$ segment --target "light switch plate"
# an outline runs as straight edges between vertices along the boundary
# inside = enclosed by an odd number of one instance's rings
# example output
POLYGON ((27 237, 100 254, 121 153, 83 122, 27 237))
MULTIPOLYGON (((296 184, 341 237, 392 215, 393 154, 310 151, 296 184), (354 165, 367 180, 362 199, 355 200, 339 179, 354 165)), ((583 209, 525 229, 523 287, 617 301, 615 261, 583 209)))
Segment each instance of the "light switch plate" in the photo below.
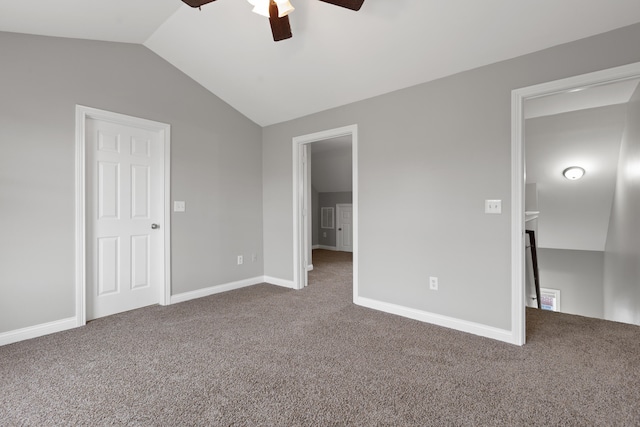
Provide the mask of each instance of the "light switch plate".
POLYGON ((501 214, 502 210, 502 205, 501 200, 485 200, 485 213, 490 214, 501 214))
POLYGON ((185 212, 186 209, 186 205, 185 201, 174 201, 174 212, 185 212))

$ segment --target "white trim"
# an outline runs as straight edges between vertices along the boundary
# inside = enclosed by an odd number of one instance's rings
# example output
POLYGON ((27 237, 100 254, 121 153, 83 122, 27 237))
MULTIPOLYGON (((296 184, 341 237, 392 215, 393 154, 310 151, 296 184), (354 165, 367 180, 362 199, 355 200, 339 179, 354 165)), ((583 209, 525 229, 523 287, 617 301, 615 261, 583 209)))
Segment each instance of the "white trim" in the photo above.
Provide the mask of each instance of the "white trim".
POLYGON ((304 207, 303 186, 301 159, 304 145, 314 142, 337 137, 351 135, 352 153, 352 193, 353 215, 353 295, 354 301, 358 293, 358 270, 359 266, 358 259, 358 140, 358 125, 352 125, 343 127, 295 137, 292 139, 293 187, 293 289, 300 289, 304 287, 306 274, 304 260, 304 255, 307 249, 302 247, 305 231, 301 220, 304 207))
POLYGON ((512 285, 511 294, 511 318, 512 342, 517 345, 522 345, 526 342, 525 323, 525 305, 526 307, 524 284, 525 267, 524 260, 524 214, 525 210, 524 205, 525 200, 524 195, 525 172, 524 167, 524 144, 515 144, 514 141, 523 140, 523 124, 521 119, 523 115, 523 105, 522 100, 514 90, 512 96, 512 114, 511 179, 512 183, 511 188, 511 241, 512 253, 511 260, 512 268, 511 281, 512 285))
POLYGON ((512 221, 511 236, 512 254, 511 258, 512 266, 512 339, 514 344, 523 345, 526 340, 525 332, 526 328, 525 310, 524 243, 524 225, 525 221, 524 204, 525 185, 524 132, 524 124, 523 107, 526 100, 580 88, 636 78, 640 77, 640 62, 540 84, 518 89, 512 91, 512 115, 511 172, 512 221))
POLYGON ((314 268, 313 264, 308 264, 307 267, 307 271, 312 271, 314 268))
POLYGON ((204 297, 220 293, 238 289, 251 286, 265 282, 263 275, 253 278, 245 279, 238 281, 213 286, 205 288, 178 294, 172 296, 170 302, 172 304, 184 302, 190 300, 204 297))
POLYGON ((312 245, 312 250, 319 249, 321 248, 321 245, 315 244, 317 245, 312 245))
POLYGON ((154 132, 158 132, 164 147, 164 168, 163 172, 164 180, 163 202, 164 210, 161 220, 164 242, 164 283, 159 300, 159 305, 166 305, 170 303, 171 296, 171 238, 170 193, 170 125, 149 120, 97 109, 76 104, 76 174, 75 193, 76 212, 75 227, 76 231, 75 244, 76 264, 75 268, 76 292, 76 326, 86 325, 86 220, 85 215, 86 209, 85 190, 86 192, 85 139, 85 124, 88 119, 96 119, 149 130, 154 132))
POLYGON ((337 247, 335 246, 320 245, 316 245, 315 249, 320 249, 332 251, 338 251, 337 247))
POLYGON ((509 343, 512 343, 512 331, 492 327, 477 323, 457 319, 441 315, 410 308, 367 298, 359 297, 353 303, 365 307, 396 315, 464 332, 509 343))
POLYGON ((85 142, 85 129, 87 113, 80 109, 80 106, 76 105, 76 117, 75 150, 76 154, 75 175, 75 206, 76 210, 75 223, 75 283, 76 305, 75 310, 76 326, 82 326, 86 324, 86 305, 85 303, 86 277, 85 212, 85 142))
POLYGON ((11 331, 0 333, 0 346, 39 337, 50 334, 67 330, 72 329, 78 326, 76 317, 67 318, 59 320, 23 328, 11 331))
POLYGON ((282 279, 276 278, 269 276, 264 276, 263 279, 264 283, 266 283, 291 289, 295 289, 295 285, 294 285, 293 281, 282 279))

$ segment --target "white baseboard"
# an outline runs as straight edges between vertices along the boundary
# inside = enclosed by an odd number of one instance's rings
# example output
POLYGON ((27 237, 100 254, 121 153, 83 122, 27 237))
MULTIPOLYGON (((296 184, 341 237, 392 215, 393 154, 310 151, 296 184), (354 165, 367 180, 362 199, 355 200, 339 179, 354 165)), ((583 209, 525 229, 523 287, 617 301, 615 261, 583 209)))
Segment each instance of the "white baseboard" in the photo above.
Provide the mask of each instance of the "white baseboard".
POLYGON ((251 278, 229 283, 217 285, 193 291, 172 295, 170 299, 170 304, 173 304, 204 297, 241 288, 265 282, 263 276, 259 276, 257 277, 251 278))
POLYGON ((54 333, 72 329, 78 326, 76 317, 72 317, 46 323, 23 328, 11 331, 0 333, 0 346, 9 344, 54 333))
POLYGON ((466 321, 424 311, 361 297, 357 297, 354 302, 358 305, 388 313, 393 314, 412 319, 476 335, 501 341, 512 344, 516 344, 512 331, 492 327, 472 322, 466 321))
MULTIPOLYGON (((172 295, 170 299, 170 304, 178 303, 219 293, 263 283, 267 283, 288 288, 293 289, 293 281, 285 280, 267 276, 256 277, 188 292, 172 295)), ((72 317, 11 331, 0 333, 0 346, 9 344, 54 333, 74 328, 83 325, 78 325, 76 317, 72 317)))
POLYGON ((319 249, 320 247, 320 245, 316 244, 317 245, 312 245, 311 249, 313 250, 315 249, 319 249))
POLYGON ((321 249, 333 251, 338 251, 337 247, 335 246, 317 245, 316 245, 315 249, 321 249))
POLYGON ((281 279, 268 276, 264 276, 263 279, 264 282, 270 284, 284 287, 292 289, 294 289, 294 285, 293 281, 289 280, 281 279))

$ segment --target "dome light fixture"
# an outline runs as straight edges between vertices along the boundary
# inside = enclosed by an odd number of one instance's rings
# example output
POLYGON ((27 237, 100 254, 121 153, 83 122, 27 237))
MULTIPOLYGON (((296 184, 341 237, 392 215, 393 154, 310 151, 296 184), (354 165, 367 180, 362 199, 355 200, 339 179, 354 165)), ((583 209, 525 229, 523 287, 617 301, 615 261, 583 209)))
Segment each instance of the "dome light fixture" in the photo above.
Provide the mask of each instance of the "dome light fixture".
POLYGON ((577 180, 583 177, 585 173, 585 171, 582 167, 577 166, 573 166, 566 168, 563 172, 563 176, 569 180, 577 180))

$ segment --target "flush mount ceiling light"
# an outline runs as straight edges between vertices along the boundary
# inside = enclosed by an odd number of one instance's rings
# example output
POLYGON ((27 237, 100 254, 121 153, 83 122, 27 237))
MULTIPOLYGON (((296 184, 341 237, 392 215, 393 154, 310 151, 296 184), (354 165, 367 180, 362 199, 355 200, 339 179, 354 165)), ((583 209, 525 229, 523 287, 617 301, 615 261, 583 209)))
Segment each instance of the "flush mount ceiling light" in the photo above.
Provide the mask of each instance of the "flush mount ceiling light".
POLYGON ((585 170, 581 167, 576 166, 572 166, 567 168, 563 171, 563 175, 568 179, 571 180, 577 180, 581 178, 582 178, 585 173, 585 170))
MULTIPOLYGON (((280 41, 286 39, 291 38, 292 34, 288 16, 294 9, 289 0, 247 0, 253 7, 252 11, 258 14, 269 18, 274 41, 280 41)), ((358 11, 361 7, 365 0, 319 0, 321 1, 353 10, 358 11)), ((217 0, 181 0, 191 7, 199 8, 203 5, 217 0)))

